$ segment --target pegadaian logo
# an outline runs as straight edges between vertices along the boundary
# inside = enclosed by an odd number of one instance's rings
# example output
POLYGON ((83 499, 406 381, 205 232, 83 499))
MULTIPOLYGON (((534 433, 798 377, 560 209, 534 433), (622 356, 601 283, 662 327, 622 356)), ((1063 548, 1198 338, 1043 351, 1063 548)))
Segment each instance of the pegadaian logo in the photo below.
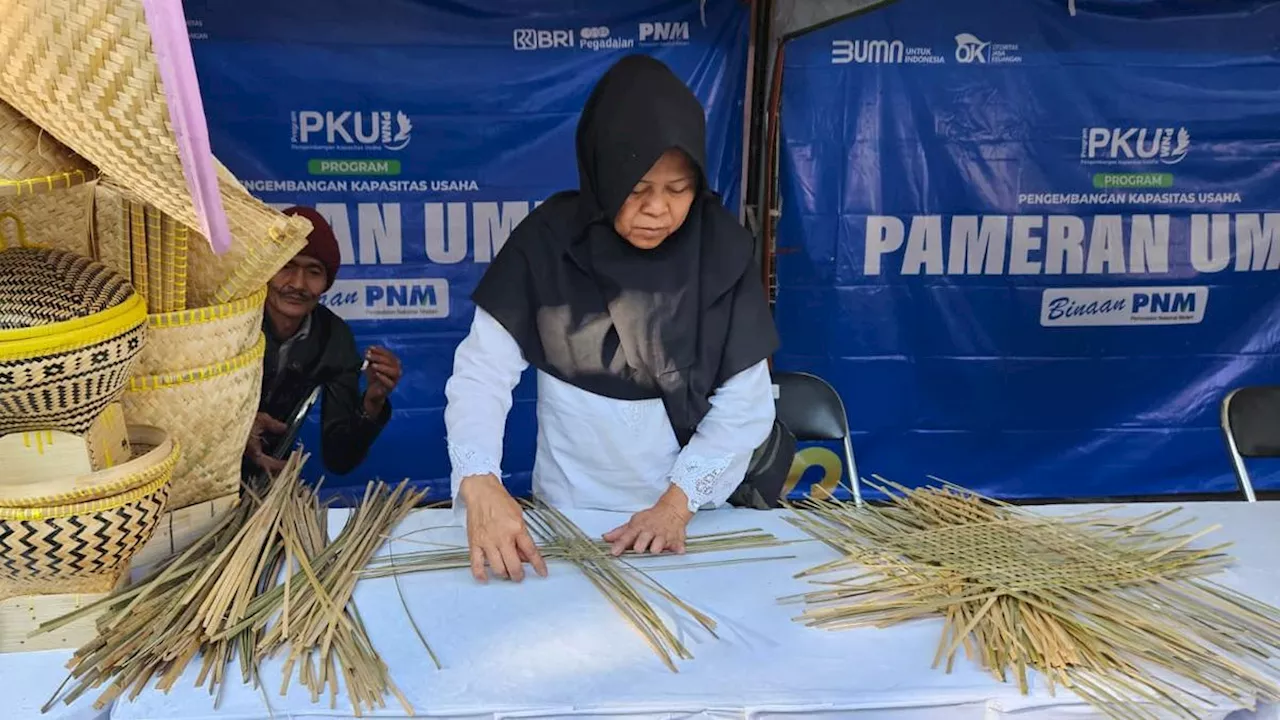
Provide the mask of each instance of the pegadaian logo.
POLYGON ((1191 137, 1187 128, 1155 127, 1146 128, 1132 127, 1086 127, 1081 130, 1081 164, 1141 165, 1159 162, 1168 165, 1177 164, 1185 158, 1190 150, 1191 137))
POLYGON ((369 111, 347 110, 334 111, 300 110, 291 113, 292 143, 295 149, 370 150, 400 151, 410 143, 413 126, 409 116, 402 111, 369 111))

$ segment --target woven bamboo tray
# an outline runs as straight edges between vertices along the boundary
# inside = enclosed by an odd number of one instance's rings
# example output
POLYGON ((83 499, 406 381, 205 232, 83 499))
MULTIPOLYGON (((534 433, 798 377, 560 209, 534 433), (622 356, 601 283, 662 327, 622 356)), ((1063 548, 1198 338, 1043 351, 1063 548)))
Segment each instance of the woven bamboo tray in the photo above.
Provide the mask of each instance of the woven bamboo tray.
POLYGON ((91 501, 16 508, 0 508, 0 599, 23 595, 104 592, 112 589, 134 553, 150 539, 167 505, 171 475, 180 455, 178 442, 162 429, 134 425, 129 431, 136 458, 107 472, 125 471, 136 480, 118 482, 118 486, 132 486, 128 491, 91 501))
POLYGON ((261 334, 262 321, 266 290, 265 286, 247 298, 213 306, 148 316, 148 343, 139 357, 135 369, 135 375, 154 375, 208 364, 212 361, 235 358, 251 350, 261 334))
POLYGON ((259 329, 257 341, 249 351, 228 360, 182 372, 134 377, 122 399, 126 415, 132 422, 141 422, 168 428, 183 446, 183 457, 175 471, 171 507, 178 509, 236 492, 239 488, 241 460, 260 398, 262 361, 266 339, 259 329))
POLYGON ((130 376, 135 357, 142 350, 146 335, 145 303, 124 280, 99 263, 67 252, 21 248, 0 252, 0 434, 57 429, 83 435, 107 405, 117 400, 130 376))

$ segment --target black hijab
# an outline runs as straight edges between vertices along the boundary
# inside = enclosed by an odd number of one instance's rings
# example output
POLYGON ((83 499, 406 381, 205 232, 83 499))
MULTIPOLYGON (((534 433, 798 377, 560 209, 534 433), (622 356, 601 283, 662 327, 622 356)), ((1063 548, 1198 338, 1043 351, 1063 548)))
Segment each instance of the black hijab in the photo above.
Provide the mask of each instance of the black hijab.
POLYGON ((514 337, 529 364, 580 389, 621 400, 661 399, 682 447, 710 409, 710 395, 730 377, 764 360, 778 348, 778 338, 753 258, 751 237, 708 188, 705 176, 705 117, 698 99, 664 64, 648 56, 632 55, 617 62, 593 88, 575 133, 580 190, 556 194, 531 213, 514 231, 482 279, 472 298, 514 337), (699 175, 697 196, 683 225, 654 250, 637 249, 616 233, 612 223, 633 188, 664 153, 675 147, 690 157, 699 175))

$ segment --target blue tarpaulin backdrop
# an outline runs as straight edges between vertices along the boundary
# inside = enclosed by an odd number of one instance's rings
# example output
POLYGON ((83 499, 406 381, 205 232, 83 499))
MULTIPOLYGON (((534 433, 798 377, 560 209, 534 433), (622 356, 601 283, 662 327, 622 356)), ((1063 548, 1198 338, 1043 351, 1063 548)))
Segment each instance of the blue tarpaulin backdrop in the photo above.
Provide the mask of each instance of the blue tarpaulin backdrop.
MULTIPOLYGON (((814 371, 835 382, 850 409, 861 470, 914 484, 929 472, 986 492, 1015 497, 1061 497, 1232 490, 1234 484, 1218 424, 1219 401, 1232 386, 1280 383, 1277 320, 1280 297, 1280 5, 1275 2, 1081 2, 1074 18, 1061 0, 902 0, 797 38, 786 46, 782 108, 782 216, 779 239, 777 316, 784 340, 779 367, 814 371)), ((1262 484, 1280 488, 1274 466, 1263 469, 1262 484)))
MULTIPOLYGON (((708 109, 710 175, 732 208, 738 205, 748 20, 746 6, 735 0, 622 0, 592 4, 559 0, 508 0, 339 2, 335 0, 186 0, 185 7, 215 153, 256 194, 271 204, 314 204, 332 223, 344 248, 340 279, 325 301, 351 321, 359 345, 385 344, 401 356, 407 373, 393 397, 394 416, 365 464, 349 477, 328 477, 326 486, 361 485, 369 477, 411 478, 447 495, 448 463, 444 445, 443 388, 451 369, 453 352, 472 320, 469 294, 512 228, 537 201, 577 184, 572 131, 590 88, 612 61, 630 52, 654 53, 688 81, 708 109)), ((517 489, 527 489, 535 442, 531 403, 520 402, 509 420, 506 467, 517 489)), ((316 450, 315 417, 302 438, 316 450)), ((516 391, 524 402, 532 398, 532 382, 516 391)), ((317 478, 324 472, 313 462, 306 475, 317 478)))

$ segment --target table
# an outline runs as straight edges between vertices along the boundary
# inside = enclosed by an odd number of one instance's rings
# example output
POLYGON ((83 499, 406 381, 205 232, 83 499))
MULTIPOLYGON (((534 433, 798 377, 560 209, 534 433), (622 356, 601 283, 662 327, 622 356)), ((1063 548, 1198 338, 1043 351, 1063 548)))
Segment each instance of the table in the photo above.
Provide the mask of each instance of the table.
MULTIPOLYGON (((1040 685, 1027 698, 961 659, 952 675, 930 669, 941 623, 928 621, 886 629, 831 632, 810 629, 790 620, 799 607, 780 605, 775 599, 806 589, 792 574, 834 557, 829 548, 813 542, 744 552, 737 555, 794 555, 794 559, 716 567, 655 571, 655 576, 678 595, 720 622, 720 640, 709 639, 698 627, 680 627, 695 659, 681 663, 679 674, 668 671, 640 637, 572 566, 552 564, 550 578, 477 586, 465 570, 412 574, 398 579, 408 609, 446 668, 437 671, 417 638, 392 578, 362 581, 355 595, 372 639, 420 717, 461 718, 559 717, 598 718, 853 718, 857 720, 921 720, 927 718, 1083 718, 1097 715, 1069 693, 1050 698, 1040 685)), ((269 709, 261 691, 239 685, 226 691, 216 712, 207 691, 193 687, 194 667, 169 696, 151 692, 113 707, 113 720, 243 720, 273 717, 351 717, 350 708, 313 705, 295 684, 288 697, 277 696, 281 663, 269 661, 261 670, 271 693, 269 709)), ((1280 606, 1280 579, 1275 556, 1280 547, 1280 504, 1200 503, 1187 508, 1203 525, 1222 523, 1212 540, 1234 540, 1237 566, 1218 579, 1267 603, 1280 606)), ((802 538, 781 513, 725 510, 698 514, 691 534, 760 527, 782 538, 802 538)), ((395 534, 424 530, 392 545, 396 554, 422 549, 413 541, 462 542, 464 537, 447 510, 416 511, 395 534)), ((573 511, 569 514, 587 533, 602 533, 624 520, 623 515, 573 511)), ((1231 718, 1280 718, 1274 706, 1231 718)), ((1045 513, 1077 512, 1093 506, 1043 507, 1045 513)), ((705 556, 674 560, 647 560, 651 565, 706 561, 705 556)), ((382 717, 405 716, 391 699, 382 717)), ((1124 511, 1150 513, 1155 507, 1142 504, 1124 511)), ((333 511, 335 532, 346 511, 333 511)), ((1226 717, 1232 708, 1223 707, 1214 717, 1226 717)))
POLYGON ((59 702, 45 715, 40 715, 40 709, 51 697, 68 673, 66 664, 73 654, 73 650, 53 650, 49 651, 0 654, 0 697, 3 703, 0 710, 0 717, 16 720, 32 720, 36 718, 47 720, 108 720, 110 709, 98 711, 93 708, 93 697, 81 697, 71 707, 59 702))

